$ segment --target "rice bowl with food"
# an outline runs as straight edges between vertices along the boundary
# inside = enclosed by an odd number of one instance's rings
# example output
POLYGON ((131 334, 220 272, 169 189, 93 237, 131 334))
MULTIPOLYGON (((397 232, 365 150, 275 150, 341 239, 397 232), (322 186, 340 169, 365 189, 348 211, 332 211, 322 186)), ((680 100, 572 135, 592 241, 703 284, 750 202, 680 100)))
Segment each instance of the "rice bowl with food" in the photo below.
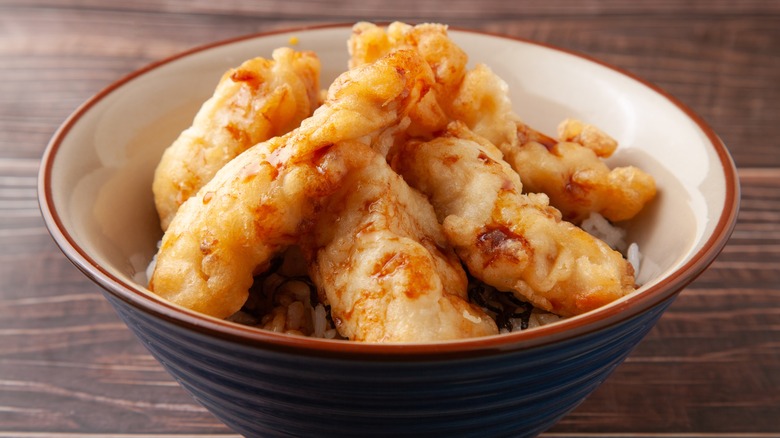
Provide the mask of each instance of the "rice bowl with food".
MULTIPOLYGON (((449 434, 464 436, 534 436, 550 427, 601 384, 643 338, 679 292, 713 261, 725 244, 735 224, 739 198, 738 178, 727 150, 708 125, 673 97, 628 73, 588 57, 535 42, 450 28, 447 35, 471 58, 468 70, 483 62, 506 83, 513 109, 528 128, 521 131, 546 149, 560 122, 568 118, 590 123, 619 141, 619 149, 603 162, 611 168, 636 165, 657 183, 658 194, 631 220, 606 219, 606 233, 617 237, 613 225, 624 231, 625 259, 635 260, 637 245, 641 253, 641 268, 632 277, 631 293, 576 316, 557 318, 532 310, 512 292, 495 292, 465 276, 465 301, 489 317, 499 334, 444 341, 398 342, 345 342, 329 315, 312 276, 307 254, 295 254, 300 244, 287 246, 251 277, 240 312, 218 318, 178 305, 146 289, 146 271, 161 239, 161 223, 150 189, 163 151, 189 126, 223 74, 255 56, 270 57, 279 46, 318 54, 324 87, 345 71, 351 58, 344 46, 352 32, 352 25, 316 27, 249 36, 202 47, 149 66, 118 81, 77 110, 53 137, 42 163, 39 192, 43 216, 54 239, 72 262, 101 288, 121 319, 158 361, 194 398, 233 430, 247 436, 364 436, 367 430, 378 436, 449 434), (273 289, 276 302, 261 294, 260 288, 273 289)), ((483 148, 482 161, 502 175, 505 166, 492 157, 492 149, 454 129, 434 147, 483 148)), ((592 234, 605 223, 573 209, 564 209, 592 234)), ((495 227, 483 236, 484 245, 500 243, 508 228, 495 227)), ((345 204, 319 203, 332 218, 345 204)), ((427 230, 443 226, 434 208, 427 230)), ((395 169, 411 172, 414 162, 395 162, 395 169)), ((353 193, 343 190, 339 199, 350 199, 353 193)), ((375 158, 382 148, 365 153, 375 158)), ((396 143, 384 142, 390 153, 396 143)), ((478 152, 461 158, 481 158, 478 152)), ((328 234, 320 242, 331 243, 328 234)))

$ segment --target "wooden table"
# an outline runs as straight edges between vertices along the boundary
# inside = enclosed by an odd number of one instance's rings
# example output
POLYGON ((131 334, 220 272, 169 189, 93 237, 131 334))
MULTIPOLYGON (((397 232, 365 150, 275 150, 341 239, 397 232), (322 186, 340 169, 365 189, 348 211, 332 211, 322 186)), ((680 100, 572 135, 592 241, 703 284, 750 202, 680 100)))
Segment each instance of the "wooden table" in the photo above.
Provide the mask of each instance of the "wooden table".
POLYGON ((79 104, 121 76, 151 62, 201 44, 244 34, 313 23, 400 19, 412 22, 433 21, 526 37, 586 53, 629 70, 665 88, 704 117, 725 140, 738 166, 743 190, 742 209, 732 240, 712 266, 682 294, 656 327, 621 367, 583 404, 551 430, 548 436, 780 436, 780 1, 669 1, 591 0, 502 1, 342 0, 337 7, 323 0, 260 1, 162 0, 114 1, 86 0, 1 0, 0 5, 0 395, 0 437, 150 436, 161 434, 188 436, 232 436, 231 432, 197 404, 163 371, 112 312, 97 287, 66 260, 49 236, 40 217, 36 197, 36 177, 42 150, 57 127, 79 104))

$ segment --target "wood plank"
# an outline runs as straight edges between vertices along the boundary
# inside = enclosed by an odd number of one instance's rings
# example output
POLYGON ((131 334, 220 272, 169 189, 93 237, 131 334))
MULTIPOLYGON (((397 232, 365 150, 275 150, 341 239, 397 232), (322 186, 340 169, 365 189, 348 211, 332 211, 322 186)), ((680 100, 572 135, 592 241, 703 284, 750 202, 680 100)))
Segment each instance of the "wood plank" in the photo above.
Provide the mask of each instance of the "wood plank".
POLYGON ((780 12, 780 5, 770 0, 746 0, 735 2, 726 0, 694 1, 657 0, 652 2, 629 2, 621 0, 551 0, 543 2, 524 0, 509 2, 498 0, 484 0, 478 3, 468 0, 450 0, 444 8, 437 1, 400 0, 389 2, 378 0, 342 0, 336 5, 327 0, 287 0, 283 2, 265 1, 246 2, 239 0, 226 0, 219 2, 204 0, 189 1, 185 0, 144 0, 129 2, 90 0, 70 0, 66 2, 47 0, 5 0, 4 5, 12 7, 18 7, 94 9, 108 9, 116 11, 150 11, 160 13, 175 13, 219 15, 306 19, 362 18, 395 17, 426 19, 456 18, 478 20, 500 20, 508 17, 525 16, 543 17, 609 15, 630 15, 642 16, 652 14, 675 15, 681 14, 720 15, 748 15, 774 13, 780 12))

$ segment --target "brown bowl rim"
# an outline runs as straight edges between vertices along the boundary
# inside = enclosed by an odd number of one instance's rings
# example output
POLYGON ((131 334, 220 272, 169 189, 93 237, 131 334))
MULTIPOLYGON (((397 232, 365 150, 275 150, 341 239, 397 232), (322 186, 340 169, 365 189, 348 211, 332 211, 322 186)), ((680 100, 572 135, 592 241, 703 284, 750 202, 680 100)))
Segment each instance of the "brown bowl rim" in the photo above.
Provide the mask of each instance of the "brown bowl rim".
POLYGON ((54 159, 61 144, 75 124, 97 103, 128 82, 169 63, 207 50, 253 39, 288 33, 334 28, 351 28, 351 23, 332 23, 320 25, 286 28, 234 37, 199 46, 162 59, 132 72, 109 85, 78 107, 55 132, 44 153, 39 174, 39 204, 49 232, 66 256, 87 276, 112 295, 138 310, 155 316, 182 328, 247 346, 295 354, 369 361, 430 361, 480 357, 547 345, 595 332, 638 315, 654 306, 673 298, 711 264, 726 244, 734 228, 739 207, 740 188, 735 165, 725 146, 709 125, 691 109, 661 88, 628 71, 587 55, 568 49, 524 38, 479 30, 451 27, 454 31, 495 37, 538 46, 572 55, 603 66, 639 82, 665 98, 685 113, 705 134, 718 156, 724 175, 726 190, 724 208, 710 237, 691 259, 658 283, 613 305, 601 308, 575 318, 532 330, 456 341, 413 344, 373 344, 328 340, 280 334, 216 319, 175 305, 142 290, 138 285, 127 283, 102 267, 84 251, 64 228, 61 220, 54 208, 50 183, 54 159))

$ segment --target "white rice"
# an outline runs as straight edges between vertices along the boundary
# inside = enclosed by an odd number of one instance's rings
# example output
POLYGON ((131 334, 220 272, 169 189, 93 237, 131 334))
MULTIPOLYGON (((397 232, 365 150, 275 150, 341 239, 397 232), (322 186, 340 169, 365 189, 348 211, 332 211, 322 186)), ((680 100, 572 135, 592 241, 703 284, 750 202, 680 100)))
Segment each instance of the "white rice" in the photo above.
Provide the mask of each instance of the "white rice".
POLYGON ((626 257, 629 263, 633 266, 635 273, 635 278, 639 277, 640 264, 642 257, 637 243, 633 242, 629 246, 627 250, 626 257))
MULTIPOLYGON (((157 254, 161 245, 161 240, 157 242, 156 247, 157 250, 148 264, 146 268, 144 273, 145 277, 141 283, 146 287, 149 281, 152 277, 156 264, 157 258, 157 254)), ((139 272, 135 275, 140 278, 141 273, 139 272)))
POLYGON ((589 217, 582 222, 580 226, 583 230, 607 243, 610 247, 622 253, 633 267, 635 274, 635 278, 639 277, 640 263, 642 258, 638 245, 635 241, 627 245, 626 238, 626 231, 623 229, 614 225, 601 215, 597 213, 591 213, 589 217))
POLYGON ((326 308, 321 304, 317 304, 317 306, 312 309, 314 330, 312 336, 319 338, 324 338, 327 327, 326 308))
POLYGON ((596 237, 602 240, 612 248, 619 251, 624 251, 627 247, 625 239, 626 232, 621 228, 613 225, 608 220, 598 213, 591 213, 590 216, 583 221, 580 226, 583 230, 596 237))
POLYGON ((556 322, 562 320, 563 318, 555 314, 535 309, 529 318, 528 325, 528 329, 538 327, 556 322))

